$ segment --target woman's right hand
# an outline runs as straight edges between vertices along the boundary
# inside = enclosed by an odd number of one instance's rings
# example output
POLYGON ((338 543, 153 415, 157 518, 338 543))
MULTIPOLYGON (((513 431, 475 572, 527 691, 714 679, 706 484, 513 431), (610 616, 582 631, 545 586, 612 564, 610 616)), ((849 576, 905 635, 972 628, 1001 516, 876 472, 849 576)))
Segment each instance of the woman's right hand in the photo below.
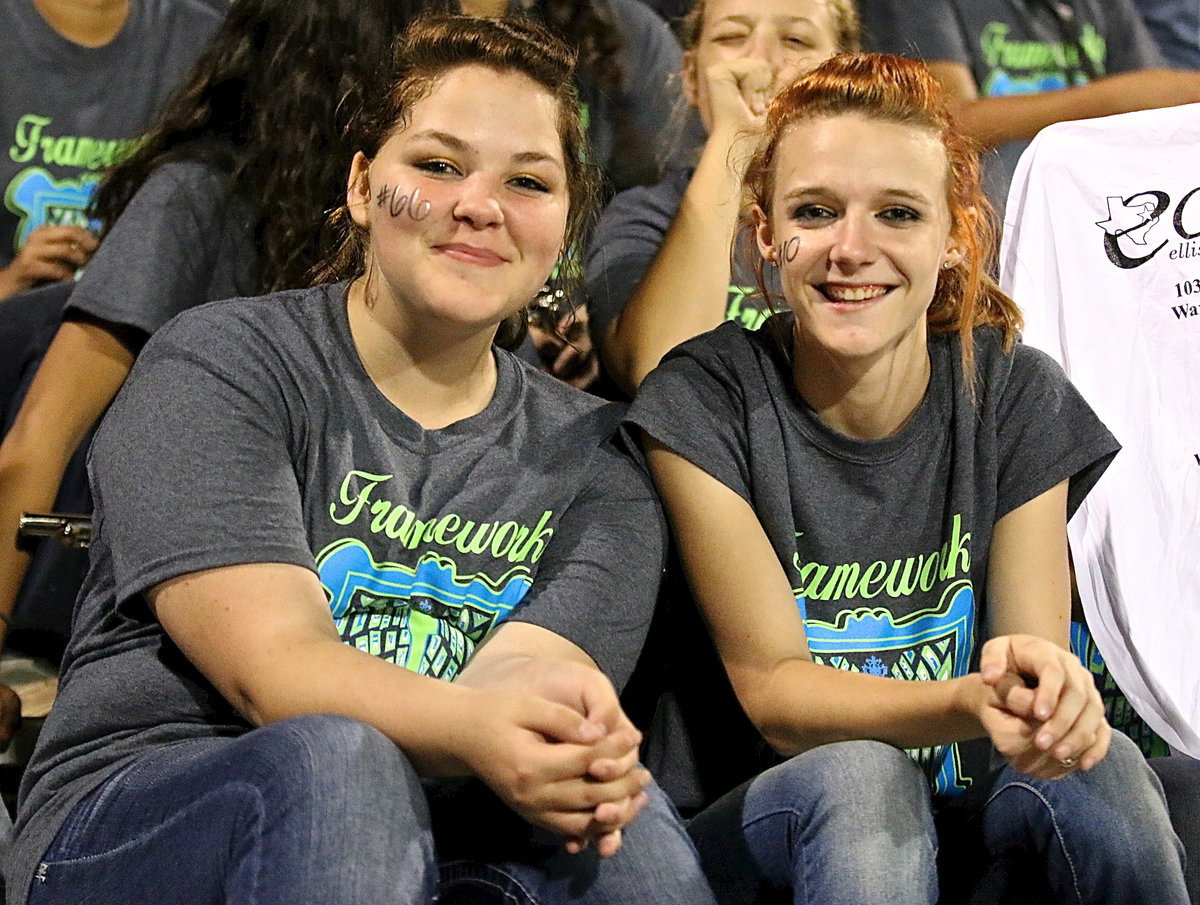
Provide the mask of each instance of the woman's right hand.
POLYGON ((766 109, 777 87, 776 72, 766 61, 750 58, 716 62, 705 69, 703 76, 706 82, 711 105, 712 125, 710 135, 731 143, 740 142, 752 145, 764 127, 766 109))
POLYGON ((579 851, 594 839, 602 856, 614 854, 621 844, 620 830, 634 818, 647 799, 644 790, 651 778, 637 761, 641 735, 622 713, 619 719, 604 716, 597 707, 587 710, 526 690, 510 687, 481 690, 478 722, 467 729, 471 736, 465 756, 469 767, 523 819, 563 836, 570 851, 579 851))
POLYGON ((38 285, 42 282, 71 279, 78 269, 86 265, 98 246, 95 236, 84 227, 43 225, 34 229, 8 266, 0 269, 0 299, 38 285))
POLYGON ((992 639, 983 648, 979 672, 985 686, 979 717, 994 745, 1015 769, 1037 778, 1060 779, 1077 769, 1089 770, 1105 756, 1112 735, 1102 702, 1091 675, 1072 653, 1042 638, 1029 635, 1007 635, 992 639))

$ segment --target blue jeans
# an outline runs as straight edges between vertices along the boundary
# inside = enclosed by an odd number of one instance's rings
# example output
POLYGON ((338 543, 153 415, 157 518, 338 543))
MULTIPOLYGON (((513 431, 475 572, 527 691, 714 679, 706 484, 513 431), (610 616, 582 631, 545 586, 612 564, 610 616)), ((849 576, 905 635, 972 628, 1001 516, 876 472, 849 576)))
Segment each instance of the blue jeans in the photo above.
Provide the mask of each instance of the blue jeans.
MULTIPOLYGON (((748 882, 791 890, 794 903, 937 903, 939 835, 927 781, 914 762, 900 750, 880 742, 854 741, 817 747, 767 771, 698 815, 689 825, 721 901, 746 900, 748 882)), ((1004 864, 1023 871, 1033 868, 1056 902, 1189 905, 1182 870, 1182 847, 1171 828, 1160 786, 1136 747, 1125 736, 1115 735, 1109 755, 1094 770, 1057 781, 1035 780, 1007 767, 999 772, 987 796, 965 818, 954 823, 956 834, 971 836, 972 846, 944 836, 941 848, 974 852, 981 862, 975 873, 983 875, 983 865, 1004 864)))
POLYGON ((570 857, 549 840, 515 847, 510 833, 502 841, 515 860, 489 863, 486 825, 476 852, 461 838, 456 860, 440 864, 427 792, 404 754, 378 731, 351 719, 309 715, 273 724, 236 737, 183 742, 143 754, 102 784, 73 810, 44 856, 28 894, 29 905, 148 902, 184 905, 231 902, 240 905, 432 903, 441 891, 441 902, 484 902, 511 905, 603 905, 634 902, 709 903, 713 901, 685 831, 665 798, 654 788, 651 801, 627 829, 622 850, 611 859, 601 859, 589 852, 570 857))

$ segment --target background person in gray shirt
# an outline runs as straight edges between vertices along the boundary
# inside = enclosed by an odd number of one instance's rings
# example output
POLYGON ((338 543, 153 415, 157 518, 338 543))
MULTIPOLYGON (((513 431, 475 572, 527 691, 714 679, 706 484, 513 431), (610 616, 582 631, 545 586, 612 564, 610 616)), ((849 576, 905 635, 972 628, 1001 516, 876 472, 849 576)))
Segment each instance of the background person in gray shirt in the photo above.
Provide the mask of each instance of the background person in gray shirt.
POLYGON ((862 9, 866 45, 869 49, 911 56, 927 62, 950 98, 953 112, 969 135, 994 152, 985 155, 985 188, 993 205, 1002 211, 1017 160, 1030 139, 1045 126, 1059 122, 1200 101, 1200 73, 1169 69, 1131 0, 873 0, 862 9))
POLYGON ((33 0, 0 0, 0 155, 0 299, 49 280, 70 279, 96 249, 88 217, 89 201, 104 172, 132 152, 155 113, 188 71, 229 8, 225 0, 132 0, 128 3, 40 2, 33 0))
MULTIPOLYGON (((22 511, 90 512, 83 460, 91 430, 115 395, 146 339, 177 313, 207 301, 306 285, 308 270, 316 263, 323 218, 344 196, 345 174, 354 150, 344 136, 348 111, 384 61, 403 20, 394 0, 246 0, 235 5, 134 154, 108 173, 95 198, 94 214, 103 225, 102 245, 81 280, 36 291, 59 295, 57 312, 44 332, 29 341, 12 396, 1 400, 8 429, 0 446, 0 613, 12 614, 15 629, 32 628, 57 640, 60 657, 87 554, 43 543, 31 554, 13 540, 22 511)), ((28 294, 12 298, 5 307, 24 304, 28 294)))
POLYGON ((694 166, 671 169, 657 185, 633 188, 617 196, 603 214, 586 261, 586 282, 593 334, 611 377, 630 396, 669 348, 728 319, 756 327, 766 315, 766 302, 754 292, 744 241, 731 251, 742 210, 741 182, 745 161, 761 133, 766 102, 781 86, 836 52, 858 49, 857 17, 853 0, 699 0, 680 27, 686 51, 681 77, 688 106, 698 111, 706 136, 694 166))

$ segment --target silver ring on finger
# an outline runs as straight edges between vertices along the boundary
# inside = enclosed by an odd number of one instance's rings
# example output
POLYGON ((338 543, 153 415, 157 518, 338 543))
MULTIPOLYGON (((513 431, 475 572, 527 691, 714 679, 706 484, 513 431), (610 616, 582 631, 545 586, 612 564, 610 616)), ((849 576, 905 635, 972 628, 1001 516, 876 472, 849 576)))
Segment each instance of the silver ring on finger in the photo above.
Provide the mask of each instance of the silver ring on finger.
POLYGON ((1067 770, 1074 768, 1077 763, 1077 759, 1073 757, 1059 759, 1060 766, 1067 770))

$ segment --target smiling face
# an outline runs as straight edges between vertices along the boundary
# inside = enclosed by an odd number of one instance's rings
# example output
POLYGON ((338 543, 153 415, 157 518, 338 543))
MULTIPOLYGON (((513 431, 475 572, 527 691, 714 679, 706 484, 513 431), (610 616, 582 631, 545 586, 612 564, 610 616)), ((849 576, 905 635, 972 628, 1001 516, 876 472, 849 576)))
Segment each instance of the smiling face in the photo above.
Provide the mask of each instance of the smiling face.
POLYGON ((562 248, 569 204, 557 100, 526 75, 470 64, 448 71, 438 79, 429 94, 411 106, 407 123, 385 141, 372 160, 356 154, 349 179, 348 206, 354 222, 369 232, 368 275, 375 303, 391 301, 402 324, 457 325, 468 331, 490 330, 530 301, 547 278, 562 248))
POLYGON ((897 364, 912 363, 926 356, 926 316, 941 269, 960 260, 951 240, 951 218, 946 199, 947 157, 939 138, 929 130, 847 114, 799 122, 786 130, 778 145, 769 216, 758 212, 757 239, 764 259, 778 264, 784 295, 797 318, 797 343, 845 359, 872 359, 898 355, 897 364))
POLYGON ((689 102, 698 109, 706 128, 712 129, 712 102, 707 81, 702 75, 714 64, 754 58, 768 63, 775 73, 775 87, 779 88, 834 54, 838 50, 832 14, 826 0, 707 0, 696 47, 685 55, 684 76, 684 92, 689 102))

